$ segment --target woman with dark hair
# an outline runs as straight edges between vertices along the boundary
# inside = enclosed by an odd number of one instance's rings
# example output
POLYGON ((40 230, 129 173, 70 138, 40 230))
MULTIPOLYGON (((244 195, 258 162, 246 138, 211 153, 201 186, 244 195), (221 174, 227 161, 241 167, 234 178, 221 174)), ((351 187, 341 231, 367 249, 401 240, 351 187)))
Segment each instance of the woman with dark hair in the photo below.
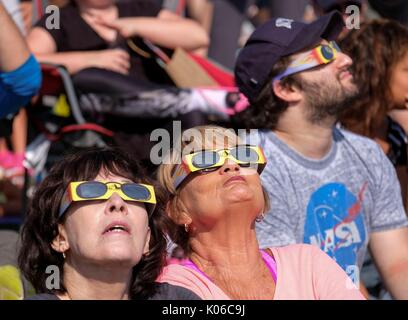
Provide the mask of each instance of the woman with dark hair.
POLYGON ((396 168, 400 181, 405 206, 408 210, 407 187, 408 182, 407 163, 407 137, 403 129, 389 117, 389 113, 399 110, 408 110, 408 28, 394 21, 388 20, 377 20, 363 25, 358 29, 351 31, 341 44, 342 50, 350 56, 354 62, 352 66, 355 81, 359 88, 360 96, 353 104, 345 110, 340 120, 341 124, 346 128, 359 134, 367 136, 375 140, 382 148, 396 168))
POLYGON ((166 240, 164 232, 167 222, 160 205, 162 195, 156 194, 152 182, 146 178, 137 163, 119 150, 98 148, 84 151, 68 156, 55 165, 36 191, 29 209, 28 215, 22 229, 22 246, 19 255, 19 265, 23 273, 39 294, 30 299, 66 300, 71 299, 198 299, 194 294, 183 288, 154 282, 160 273, 165 262, 166 252, 166 240), (50 273, 50 266, 57 268, 58 274, 50 273), (55 281, 55 275, 59 275, 59 281, 55 281), (156 196, 159 202, 156 206, 156 196))

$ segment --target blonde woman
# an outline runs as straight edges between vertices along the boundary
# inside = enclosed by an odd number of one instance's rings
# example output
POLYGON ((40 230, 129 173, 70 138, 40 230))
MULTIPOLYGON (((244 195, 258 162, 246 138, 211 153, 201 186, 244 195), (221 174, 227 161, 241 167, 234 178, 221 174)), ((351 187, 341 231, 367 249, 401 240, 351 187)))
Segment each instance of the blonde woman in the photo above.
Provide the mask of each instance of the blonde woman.
POLYGON ((204 126, 191 129, 183 133, 181 150, 173 150, 166 164, 161 165, 158 174, 160 183, 171 195, 166 207, 167 213, 177 226, 171 238, 184 249, 188 260, 181 265, 168 265, 160 277, 160 281, 184 287, 194 292, 202 299, 364 299, 359 291, 340 267, 330 258, 316 247, 302 244, 260 250, 255 232, 255 221, 263 218, 263 214, 269 210, 268 198, 261 185, 260 174, 267 163, 260 147, 243 145, 233 132, 217 126, 204 126))

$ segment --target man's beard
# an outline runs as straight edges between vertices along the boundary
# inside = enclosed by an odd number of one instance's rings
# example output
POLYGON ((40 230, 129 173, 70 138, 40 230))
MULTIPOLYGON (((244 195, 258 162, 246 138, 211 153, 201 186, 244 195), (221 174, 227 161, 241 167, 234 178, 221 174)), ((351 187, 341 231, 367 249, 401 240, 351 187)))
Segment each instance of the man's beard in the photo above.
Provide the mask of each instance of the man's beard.
POLYGON ((308 105, 307 115, 310 122, 316 124, 324 122, 326 120, 333 119, 335 122, 339 117, 353 102, 358 96, 358 89, 354 82, 352 87, 344 87, 338 78, 331 81, 308 81, 302 80, 302 89, 305 93, 306 101, 308 105))

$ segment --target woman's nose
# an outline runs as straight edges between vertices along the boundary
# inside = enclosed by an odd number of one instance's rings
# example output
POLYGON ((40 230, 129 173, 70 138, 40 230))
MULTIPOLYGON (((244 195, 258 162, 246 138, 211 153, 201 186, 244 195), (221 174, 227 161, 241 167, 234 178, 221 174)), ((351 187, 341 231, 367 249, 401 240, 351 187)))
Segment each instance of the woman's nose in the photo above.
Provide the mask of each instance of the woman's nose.
POLYGON ((240 170, 240 166, 235 162, 231 160, 227 159, 222 167, 221 166, 220 173, 223 174, 235 172, 239 172, 240 170))
POLYGON ((128 213, 126 204, 124 200, 115 192, 114 192, 107 202, 106 209, 107 213, 112 213, 116 211, 119 212, 126 214, 128 213))

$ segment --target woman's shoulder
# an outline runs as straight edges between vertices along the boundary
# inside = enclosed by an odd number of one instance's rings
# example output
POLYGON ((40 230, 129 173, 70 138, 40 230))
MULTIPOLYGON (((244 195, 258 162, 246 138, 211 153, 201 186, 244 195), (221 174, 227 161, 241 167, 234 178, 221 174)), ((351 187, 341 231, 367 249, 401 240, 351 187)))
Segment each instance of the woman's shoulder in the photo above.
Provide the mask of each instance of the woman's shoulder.
POLYGON ((45 21, 50 18, 55 17, 57 13, 58 15, 59 20, 63 19, 63 20, 71 18, 73 16, 78 16, 79 14, 79 10, 77 6, 72 2, 68 2, 67 4, 61 7, 50 7, 48 11, 44 14, 39 21, 45 21))
POLYGON ((200 274, 199 276, 196 271, 183 265, 179 264, 168 264, 168 265, 164 267, 160 276, 159 277, 158 281, 161 282, 169 282, 173 281, 172 283, 174 284, 178 284, 178 282, 195 282, 197 277, 200 278, 200 274))
POLYGON ((77 7, 74 3, 70 2, 64 6, 60 8, 54 6, 49 10, 35 23, 34 27, 39 27, 51 34, 54 38, 61 37, 61 34, 66 32, 66 30, 75 29, 80 22, 81 18, 80 13, 77 7))
POLYGON ((270 248, 277 262, 278 281, 277 282, 276 299, 331 299, 364 299, 358 289, 340 266, 327 254, 315 245, 305 244, 293 244, 287 246, 270 248))
POLYGON ((286 246, 270 248, 275 258, 278 267, 278 275, 281 274, 279 270, 284 270, 284 277, 292 277, 295 273, 298 277, 297 281, 314 278, 315 279, 320 279, 325 277, 324 272, 331 272, 331 279, 343 280, 347 278, 346 274, 339 264, 325 252, 315 245, 307 244, 294 244, 286 246))
POLYGON ((291 244, 283 246, 277 247, 273 247, 267 248, 274 251, 284 252, 287 253, 291 253, 295 252, 299 253, 300 252, 314 252, 317 250, 321 250, 316 246, 311 244, 301 243, 294 243, 296 244, 291 244))
POLYGON ((195 293, 199 297, 204 300, 211 299, 220 299, 222 300, 229 299, 221 289, 217 287, 214 283, 203 274, 189 267, 177 264, 170 264, 165 267, 162 272, 157 281, 163 283, 169 283, 173 285, 182 287, 187 289, 195 293))
POLYGON ((193 292, 183 287, 164 282, 162 283, 157 283, 157 292, 148 300, 201 300, 200 297, 193 292))
POLYGON ((315 259, 322 255, 326 255, 321 249, 314 245, 308 244, 300 243, 298 244, 292 244, 280 247, 274 247, 268 248, 272 252, 274 256, 278 255, 281 259, 290 260, 297 260, 297 261, 301 260, 305 261, 306 260, 315 259))

